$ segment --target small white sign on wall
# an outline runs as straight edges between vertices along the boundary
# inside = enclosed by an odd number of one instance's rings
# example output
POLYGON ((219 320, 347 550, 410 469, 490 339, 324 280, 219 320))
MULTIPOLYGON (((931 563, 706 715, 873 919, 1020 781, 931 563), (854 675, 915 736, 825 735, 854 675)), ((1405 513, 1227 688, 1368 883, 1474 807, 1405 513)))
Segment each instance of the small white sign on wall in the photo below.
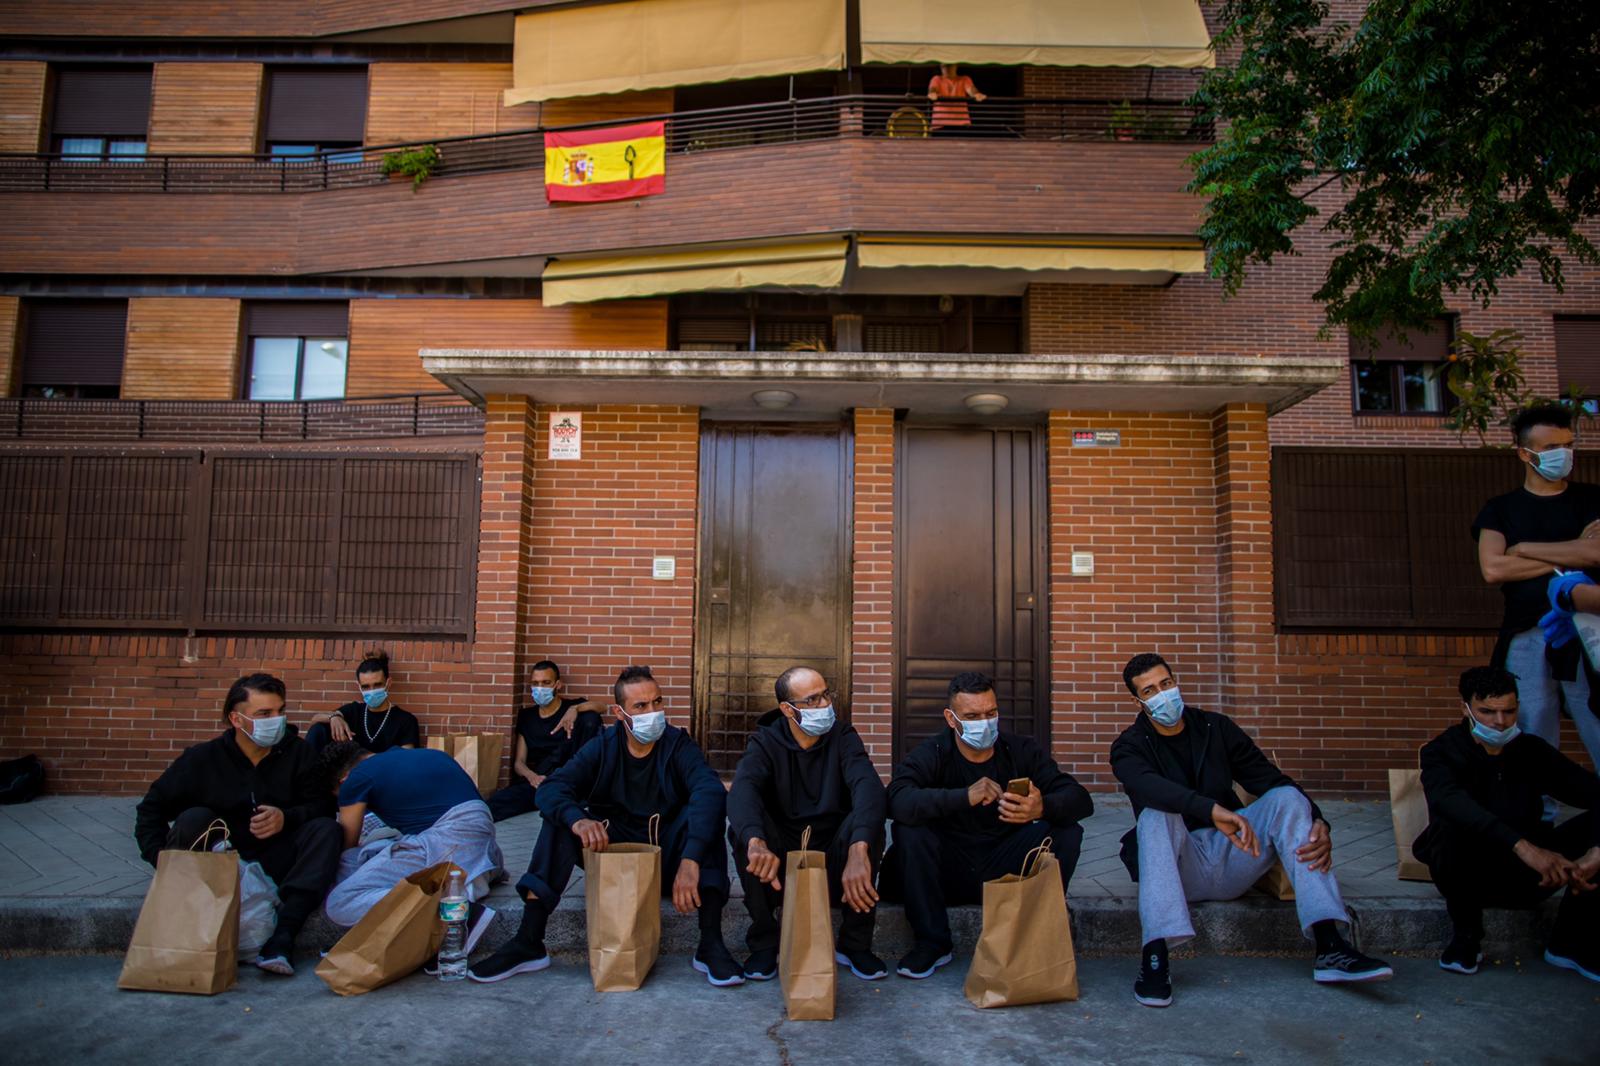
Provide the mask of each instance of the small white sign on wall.
POLYGON ((548 459, 553 460, 576 460, 581 458, 582 445, 581 412, 558 412, 551 413, 550 419, 548 459))

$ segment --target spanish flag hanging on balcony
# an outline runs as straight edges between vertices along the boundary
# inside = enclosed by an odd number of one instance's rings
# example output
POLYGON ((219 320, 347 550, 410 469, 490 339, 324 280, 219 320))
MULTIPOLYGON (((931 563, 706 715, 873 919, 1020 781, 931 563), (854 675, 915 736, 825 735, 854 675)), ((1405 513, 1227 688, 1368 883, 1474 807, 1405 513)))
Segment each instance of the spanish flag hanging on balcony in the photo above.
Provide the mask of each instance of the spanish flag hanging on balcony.
POLYGON ((545 180, 548 201, 596 202, 664 193, 665 149, 664 122, 654 122, 577 131, 549 131, 544 134, 545 180))

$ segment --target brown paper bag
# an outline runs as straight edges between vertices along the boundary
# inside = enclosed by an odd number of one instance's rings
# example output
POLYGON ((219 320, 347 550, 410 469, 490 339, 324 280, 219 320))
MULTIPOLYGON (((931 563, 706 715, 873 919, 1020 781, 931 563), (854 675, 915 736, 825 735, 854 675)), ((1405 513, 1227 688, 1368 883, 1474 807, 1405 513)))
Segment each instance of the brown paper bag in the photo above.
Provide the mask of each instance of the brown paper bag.
POLYGON ((317 966, 315 972, 334 992, 345 996, 362 994, 412 974, 437 952, 444 932, 437 910, 453 864, 444 861, 406 877, 392 889, 338 941, 317 966))
MULTIPOLYGON (((1254 888, 1281 901, 1292 901, 1296 898, 1292 882, 1280 858, 1255 884, 1254 888)), ((1258 799, 1235 781, 1234 791, 1246 805, 1258 799)))
POLYGON ((1419 769, 1390 769, 1388 773, 1392 819, 1397 851, 1397 879, 1432 882, 1431 871, 1427 865, 1414 857, 1412 844, 1428 825, 1429 818, 1419 769))
POLYGON ((504 749, 504 737, 498 734, 447 734, 448 735, 427 738, 426 746, 452 755, 473 780, 481 794, 487 795, 496 789, 499 781, 501 755, 504 749))
POLYGON ((656 842, 660 815, 652 815, 649 825, 650 843, 610 843, 604 852, 584 851, 586 920, 591 977, 596 991, 634 991, 641 986, 659 955, 661 928, 661 850, 656 842))
POLYGON ((836 963, 825 853, 809 850, 810 827, 803 830, 800 850, 788 852, 783 883, 778 970, 788 1016, 792 1020, 833 1020, 835 1012, 836 963))
POLYGON ((1021 874, 1009 874, 984 884, 982 929, 964 987, 965 996, 979 1009, 1078 999, 1079 992, 1074 948, 1059 864, 1051 850, 1049 838, 1028 854, 1021 874))
POLYGON ((159 853, 156 870, 140 911, 118 982, 118 988, 213 995, 231 988, 236 980, 239 922, 239 861, 236 851, 213 852, 206 848, 213 830, 219 827, 225 840, 227 827, 218 819, 197 842, 204 850, 165 849, 159 853))

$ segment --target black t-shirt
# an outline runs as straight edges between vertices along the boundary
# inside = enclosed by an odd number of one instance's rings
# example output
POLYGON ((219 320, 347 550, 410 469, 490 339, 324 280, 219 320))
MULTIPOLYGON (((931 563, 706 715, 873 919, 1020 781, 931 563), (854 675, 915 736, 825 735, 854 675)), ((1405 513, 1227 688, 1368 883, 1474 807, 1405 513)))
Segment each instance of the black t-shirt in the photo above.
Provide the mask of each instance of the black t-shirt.
MULTIPOLYGON (((1015 830, 1015 825, 1001 822, 999 818, 1000 807, 998 801, 976 807, 969 805, 950 819, 948 832, 955 838, 976 841, 1007 835, 1015 830)), ((951 776, 963 787, 969 788, 981 778, 988 778, 997 782, 1003 790, 1009 781, 1018 775, 1014 772, 1012 760, 1007 752, 996 746, 992 758, 980 763, 971 762, 957 751, 956 756, 949 761, 951 776)))
POLYGON ((415 716, 393 704, 386 712, 368 712, 363 701, 354 701, 341 706, 335 713, 343 718, 351 731, 353 740, 368 751, 379 753, 401 746, 421 747, 419 724, 415 716))
MULTIPOLYGON (((1474 539, 1485 529, 1496 531, 1505 536, 1507 549, 1523 542, 1562 542, 1578 539, 1587 525, 1600 517, 1600 486, 1570 481, 1565 490, 1556 496, 1538 496, 1522 488, 1488 500, 1471 526, 1474 539)), ((1532 628, 1549 608, 1546 591, 1548 576, 1503 583, 1501 587, 1505 606, 1502 628, 1505 632, 1516 633, 1532 628)), ((1600 570, 1589 570, 1588 575, 1600 581, 1600 570)))
POLYGON ((622 760, 624 775, 622 803, 623 810, 612 814, 638 827, 646 826, 651 815, 663 813, 663 799, 656 760, 659 746, 652 746, 650 753, 645 758, 636 758, 629 752, 624 752, 622 760))
POLYGON ((1167 768, 1175 770, 1180 774, 1179 779, 1191 789, 1196 788, 1196 759, 1195 742, 1197 730, 1188 723, 1180 733, 1171 736, 1158 734, 1157 739, 1164 757, 1167 768))
POLYGON ((585 701, 581 698, 563 698, 553 714, 546 717, 536 705, 520 708, 516 723, 516 732, 527 747, 525 763, 534 773, 547 776, 566 762, 577 749, 599 732, 601 723, 598 713, 586 712, 579 714, 570 737, 554 729, 570 707, 585 701))

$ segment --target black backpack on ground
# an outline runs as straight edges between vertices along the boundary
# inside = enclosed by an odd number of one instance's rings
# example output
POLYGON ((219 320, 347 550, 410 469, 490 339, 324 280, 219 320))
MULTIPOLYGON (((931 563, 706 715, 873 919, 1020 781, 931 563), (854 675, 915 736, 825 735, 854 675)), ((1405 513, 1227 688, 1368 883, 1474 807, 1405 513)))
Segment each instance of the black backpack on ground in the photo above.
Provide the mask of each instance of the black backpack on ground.
POLYGON ((30 754, 16 759, 0 761, 0 804, 15 804, 30 801, 43 791, 45 777, 43 765, 38 756, 30 754))

